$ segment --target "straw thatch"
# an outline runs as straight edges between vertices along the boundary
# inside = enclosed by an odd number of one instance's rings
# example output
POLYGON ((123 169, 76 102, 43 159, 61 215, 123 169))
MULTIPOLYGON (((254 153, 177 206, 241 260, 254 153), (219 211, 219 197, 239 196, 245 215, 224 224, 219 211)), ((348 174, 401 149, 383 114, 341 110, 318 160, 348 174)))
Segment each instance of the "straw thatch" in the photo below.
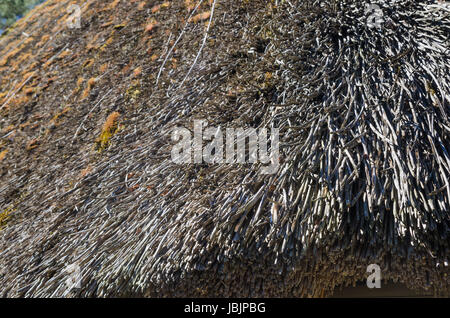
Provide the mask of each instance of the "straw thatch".
POLYGON ((0 211, 6 216, 0 232, 0 296, 327 296, 337 288, 365 280, 367 264, 380 264, 383 279, 406 284, 408 288, 448 295, 450 291, 448 259, 450 252, 450 99, 449 8, 431 1, 375 1, 384 12, 382 28, 368 26, 367 1, 237 1, 47 1, 0 39, 1 125, 0 211), (211 127, 280 127, 280 167, 275 175, 258 174, 260 164, 221 165, 213 164, 177 165, 170 160, 172 127, 192 127, 193 119, 206 119, 211 127), (66 288, 67 266, 75 265, 81 269, 81 288, 70 291, 66 288), (67 7, 71 3, 81 4, 81 29, 67 27, 67 7))

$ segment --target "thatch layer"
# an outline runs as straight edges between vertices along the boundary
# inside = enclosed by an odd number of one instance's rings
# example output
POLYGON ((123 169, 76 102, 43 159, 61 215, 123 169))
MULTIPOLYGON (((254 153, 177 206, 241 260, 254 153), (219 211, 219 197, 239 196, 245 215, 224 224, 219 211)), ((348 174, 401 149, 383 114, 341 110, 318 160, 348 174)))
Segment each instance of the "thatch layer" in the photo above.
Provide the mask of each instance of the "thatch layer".
POLYGON ((81 288, 72 294, 82 296, 328 296, 335 288, 365 280, 367 264, 375 263, 381 265, 383 279, 404 282, 409 288, 449 294, 448 260, 450 252, 450 122, 450 19, 447 8, 434 6, 431 1, 380 1, 385 18, 381 30, 367 26, 366 1, 252 1, 142 1, 82 1, 82 29, 66 29, 64 10, 69 1, 49 1, 35 11, 30 21, 19 25, 0 41, 3 60, 0 64, 2 92, 2 139, 9 152, 2 162, 0 185, 0 211, 10 208, 10 219, 0 233, 0 293, 5 296, 67 296, 65 267, 71 263, 80 266, 82 277, 81 288), (192 128, 193 119, 206 119, 211 127, 280 127, 280 167, 276 175, 259 175, 260 164, 213 165, 203 164, 177 165, 170 160, 172 129, 177 126, 192 128), (117 111, 106 142, 98 145, 106 117, 117 111), (62 19, 47 36, 37 29, 58 15, 62 19))

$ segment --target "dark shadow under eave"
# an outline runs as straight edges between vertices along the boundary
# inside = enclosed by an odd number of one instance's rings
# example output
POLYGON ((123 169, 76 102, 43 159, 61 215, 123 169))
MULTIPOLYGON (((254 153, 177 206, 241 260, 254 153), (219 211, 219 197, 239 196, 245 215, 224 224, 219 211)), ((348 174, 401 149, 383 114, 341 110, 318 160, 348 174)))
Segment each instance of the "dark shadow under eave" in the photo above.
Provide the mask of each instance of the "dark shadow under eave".
POLYGON ((428 292, 424 291, 420 292, 415 291, 407 288, 404 284, 391 282, 381 283, 381 288, 368 288, 365 282, 360 282, 354 287, 344 287, 341 289, 337 288, 331 298, 387 298, 429 298, 434 297, 432 291, 428 292))

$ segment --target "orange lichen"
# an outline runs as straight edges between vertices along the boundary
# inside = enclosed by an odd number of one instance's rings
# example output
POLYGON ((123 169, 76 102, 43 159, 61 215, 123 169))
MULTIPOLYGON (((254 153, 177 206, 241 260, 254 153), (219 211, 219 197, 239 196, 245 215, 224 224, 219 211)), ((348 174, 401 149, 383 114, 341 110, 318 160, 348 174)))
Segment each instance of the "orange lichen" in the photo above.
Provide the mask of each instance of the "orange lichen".
POLYGON ((19 125, 19 129, 23 130, 24 129, 30 127, 32 130, 40 125, 38 121, 44 117, 38 114, 33 116, 28 121, 24 123, 19 125))
POLYGON ((0 151, 0 162, 3 161, 6 156, 6 155, 8 152, 9 151, 5 149, 5 151, 4 149, 1 153, 0 151))
POLYGON ((34 38, 33 37, 29 37, 23 42, 23 46, 25 46, 30 43, 34 41, 34 38))
POLYGON ((113 24, 113 21, 109 21, 107 22, 102 24, 101 27, 104 28, 109 26, 113 24))
POLYGON ((29 141, 26 146, 26 150, 29 151, 30 151, 38 147, 39 143, 39 140, 38 139, 34 139, 30 141, 29 141))
POLYGON ((165 2, 159 5, 154 6, 151 10, 152 13, 156 13, 157 12, 162 8, 166 8, 170 6, 170 2, 165 2))
POLYGON ((26 122, 19 125, 19 129, 22 130, 30 126, 31 124, 31 122, 29 121, 26 122))
POLYGON ((117 128, 117 121, 120 116, 120 113, 118 112, 112 112, 107 118, 103 126, 102 131, 111 131, 116 128, 117 128))
POLYGON ((53 63, 54 59, 50 59, 48 60, 44 63, 42 67, 44 68, 42 69, 45 69, 53 63))
POLYGON ((61 53, 58 57, 59 59, 63 59, 64 57, 69 56, 72 52, 69 50, 65 50, 65 51, 61 53))
POLYGON ((17 58, 16 62, 17 64, 21 64, 22 62, 30 60, 30 58, 33 56, 29 53, 23 53, 17 58))
POLYGON ((53 34, 57 33, 67 25, 67 22, 71 14, 67 13, 59 19, 54 23, 55 26, 53 27, 51 31, 53 34))
POLYGON ((121 69, 121 73, 124 74, 126 74, 129 70, 131 66, 132 62, 130 62, 130 63, 126 65, 121 69))
POLYGON ((96 140, 96 146, 98 151, 101 151, 108 147, 110 143, 110 139, 118 130, 118 120, 120 116, 120 113, 116 112, 112 112, 107 118, 104 124, 103 125, 102 130, 100 135, 96 140))
POLYGON ((150 32, 156 29, 158 25, 158 22, 156 20, 152 20, 149 24, 147 24, 145 28, 145 32, 150 32))
POLYGON ((83 178, 87 175, 93 171, 91 170, 93 170, 91 165, 89 165, 81 171, 80 176, 82 178, 83 178))
POLYGON ((6 91, 4 92, 0 92, 0 104, 1 104, 3 103, 5 99, 8 94, 6 91))
POLYGON ((60 77, 55 76, 48 78, 44 83, 44 85, 42 85, 41 89, 44 90, 49 87, 51 83, 55 82, 60 77))
POLYGON ((36 46, 39 47, 45 44, 50 38, 51 37, 47 34, 46 34, 42 36, 40 42, 37 43, 36 46))
POLYGON ((93 49, 98 49, 98 45, 99 46, 97 42, 100 35, 100 33, 97 33, 89 42, 86 46, 86 49, 88 52, 93 49))
POLYGON ((58 121, 60 117, 61 117, 71 110, 71 107, 65 106, 67 107, 64 107, 62 111, 59 112, 54 115, 51 121, 53 124, 58 125, 58 121))
POLYGON ((31 100, 30 99, 28 96, 17 96, 9 101, 9 104, 5 105, 4 108, 9 109, 13 107, 17 108, 18 107, 27 103, 31 100))
POLYGON ((28 87, 24 87, 24 93, 28 95, 33 94, 36 90, 36 88, 34 87, 30 87, 26 86, 28 87))
POLYGON ((185 0, 185 6, 189 12, 191 11, 195 8, 195 4, 193 4, 191 0, 185 0))
POLYGON ((194 16, 189 19, 189 22, 192 22, 197 23, 197 22, 206 20, 206 19, 210 18, 211 11, 208 11, 201 13, 194 16))
POLYGON ((18 54, 21 50, 23 46, 20 46, 12 50, 7 54, 0 60, 0 66, 5 66, 11 58, 18 54))
POLYGON ((110 37, 107 39, 100 49, 100 51, 104 51, 106 48, 107 47, 114 41, 114 36, 116 31, 114 29, 111 33, 110 37))
POLYGON ((84 80, 84 78, 83 77, 79 77, 77 81, 77 87, 80 88, 84 80))
POLYGON ((141 75, 142 71, 142 69, 143 68, 140 67, 136 68, 133 72, 133 76, 135 77, 139 77, 137 76, 141 75))
POLYGON ((128 191, 130 192, 134 192, 135 190, 139 188, 139 184, 137 184, 131 187, 128 187, 128 191))
POLYGON ((10 125, 2 129, 2 133, 8 133, 10 132, 15 128, 14 125, 10 125))
POLYGON ((172 58, 171 60, 172 64, 172 69, 176 69, 177 65, 177 59, 176 58, 172 58))
POLYGON ((74 89, 72 94, 75 94, 79 92, 84 81, 84 78, 83 77, 79 77, 77 80, 75 89, 74 89))
POLYGON ((89 88, 92 88, 95 84, 97 80, 97 78, 92 78, 88 80, 88 84, 89 88))
POLYGON ((104 45, 110 45, 113 41, 113 36, 109 37, 107 41, 106 41, 104 45))
POLYGON ((88 97, 90 93, 92 88, 95 86, 97 79, 98 78, 92 78, 88 80, 87 86, 83 92, 82 96, 82 100, 88 97))
POLYGON ((108 68, 109 64, 108 66, 108 63, 105 63, 101 65, 99 69, 100 71, 100 73, 104 73, 108 68))
POLYGON ((40 64, 37 62, 33 62, 32 64, 28 66, 25 70, 20 73, 21 75, 30 74, 36 71, 32 71, 40 64))
POLYGON ((95 8, 92 8, 92 10, 90 7, 93 2, 91 1, 84 1, 83 5, 81 9, 81 13, 83 14, 89 11, 90 12, 92 12, 93 9, 95 10, 95 8))
POLYGON ((93 59, 89 59, 84 62, 82 67, 85 68, 89 68, 94 62, 94 60, 93 59))
POLYGON ((116 7, 120 1, 121 0, 116 0, 110 4, 107 8, 107 10, 110 10, 116 8, 116 7))
POLYGON ((34 71, 23 74, 23 76, 22 81, 18 84, 16 86, 14 89, 14 90, 19 91, 19 89, 25 85, 25 83, 29 82, 32 78, 36 77, 36 73, 37 72, 34 71))
POLYGON ((146 3, 147 2, 144 1, 140 2, 138 6, 138 10, 143 10, 145 7, 146 3))

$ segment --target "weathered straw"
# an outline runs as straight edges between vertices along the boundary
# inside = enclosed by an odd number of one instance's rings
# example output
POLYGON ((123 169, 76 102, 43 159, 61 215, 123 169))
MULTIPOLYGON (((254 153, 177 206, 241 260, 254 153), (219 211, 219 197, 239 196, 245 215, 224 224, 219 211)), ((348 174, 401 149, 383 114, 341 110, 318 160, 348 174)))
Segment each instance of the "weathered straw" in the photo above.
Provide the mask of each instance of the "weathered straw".
MULTIPOLYGON (((133 38, 143 20, 143 12, 122 3, 97 21, 88 17, 83 29, 64 33, 59 43, 72 39, 70 49, 84 55, 85 33, 95 33, 109 18, 127 13, 128 22, 108 55, 98 54, 98 65, 109 62, 122 68, 131 53, 146 75, 140 81, 142 96, 127 97, 129 77, 118 80, 112 72, 97 84, 89 101, 70 99, 66 102, 76 108, 59 138, 47 138, 33 160, 24 151, 5 160, 0 185, 0 208, 15 207, 11 221, 0 231, 0 296, 89 296, 328 296, 337 288, 365 280, 367 264, 380 264, 384 280, 400 281, 412 289, 448 295, 450 288, 448 265, 450 250, 450 42, 450 18, 447 11, 432 5, 432 1, 379 1, 384 21, 380 29, 367 26, 366 1, 278 1, 278 7, 267 1, 218 1, 204 47, 205 23, 186 23, 187 12, 182 1, 174 1, 168 9, 154 15, 160 23, 151 43, 158 58, 151 63, 145 47, 133 38), (280 167, 276 175, 259 175, 260 164, 201 164, 177 165, 170 160, 172 128, 179 126, 192 129, 194 119, 206 119, 211 127, 279 127, 281 134, 280 167), (99 130, 98 118, 116 110, 122 113, 124 128, 113 137, 109 149, 99 154, 90 147, 99 130), (67 292, 65 267, 75 263, 81 268, 81 288, 67 292), (80 171, 89 165, 93 168, 79 178, 80 171), (167 43, 171 31, 177 42, 167 43), (65 141, 77 135, 74 145, 65 141), (31 159, 20 161, 19 154, 31 159)), ((48 89, 68 96, 72 89, 61 82, 48 89)), ((35 108, 48 111, 52 99, 40 100, 35 108)), ((3 127, 18 120, 18 114, 9 114, 3 127)), ((198 10, 212 10, 207 1, 198 10)))

